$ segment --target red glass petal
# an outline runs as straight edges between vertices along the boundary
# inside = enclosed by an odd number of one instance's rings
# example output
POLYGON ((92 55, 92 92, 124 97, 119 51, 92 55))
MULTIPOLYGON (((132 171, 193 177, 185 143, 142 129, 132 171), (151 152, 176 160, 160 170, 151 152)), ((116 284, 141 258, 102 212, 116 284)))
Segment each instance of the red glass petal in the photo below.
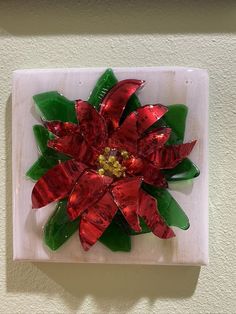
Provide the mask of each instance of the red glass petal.
POLYGON ((165 178, 165 177, 159 168, 155 166, 155 164, 144 159, 133 157, 130 158, 124 162, 124 166, 126 167, 126 173, 131 176, 141 176, 146 183, 162 188, 167 188, 168 184, 165 178))
POLYGON ((114 199, 131 228, 137 232, 141 231, 141 228, 139 222, 138 213, 137 215, 138 207, 139 193, 140 187, 142 180, 139 176, 134 178, 130 178, 122 179, 116 182, 112 185, 112 193, 114 197, 114 199))
POLYGON ((155 163, 156 166, 161 169, 168 169, 173 168, 185 158, 190 154, 193 148, 197 141, 193 141, 193 142, 182 144, 170 146, 166 146, 162 148, 151 154, 148 158, 155 163))
POLYGON ((171 131, 171 129, 169 128, 162 128, 151 132, 139 139, 138 144, 138 151, 140 155, 144 156, 144 157, 149 155, 155 151, 156 150, 162 147, 166 143, 169 138, 171 131))
POLYGON ((118 209, 117 205, 114 202, 112 195, 108 191, 98 202, 84 212, 81 217, 79 228, 79 234, 82 246, 87 252, 92 245, 96 243, 106 229, 110 224, 112 220, 118 209))
POLYGON ((80 216, 82 212, 89 208, 101 198, 106 191, 107 187, 112 183, 112 178, 106 176, 102 176, 95 172, 91 171, 85 171, 79 179, 70 195, 68 200, 67 209, 70 219, 73 220, 80 216))
POLYGON ((67 162, 61 163, 57 165, 51 169, 42 177, 38 180, 33 189, 32 194, 32 208, 39 208, 44 206, 54 201, 60 200, 65 197, 70 193, 74 186, 77 180, 81 175, 86 168, 87 167, 83 164, 74 160, 68 160, 67 162))
POLYGON ((138 121, 137 123, 139 132, 142 133, 145 131, 152 125, 162 117, 168 110, 168 108, 160 104, 155 104, 157 105, 146 105, 142 107, 137 109, 138 117, 138 121))
POLYGON ((84 139, 81 133, 78 132, 72 135, 69 135, 49 141, 48 142, 48 147, 50 147, 59 152, 63 153, 72 157, 87 164, 93 165, 97 159, 98 153, 98 151, 87 143, 84 139))
POLYGON ((46 127, 50 132, 59 137, 61 137, 75 133, 79 129, 77 124, 76 124, 69 122, 53 121, 49 121, 44 123, 46 127))
POLYGON ((117 83, 107 94, 103 100, 100 111, 101 115, 105 118, 107 125, 109 134, 115 129, 119 126, 119 122, 124 109, 129 99, 144 83, 144 81, 132 79, 127 80, 123 80, 117 83))
POLYGON ((81 131, 88 144, 93 146, 97 148, 99 148, 105 145, 106 145, 107 135, 107 130, 105 121, 103 117, 87 102, 81 100, 77 100, 76 103, 76 108, 77 118, 79 122, 80 128, 81 131))
POLYGON ((130 175, 140 175, 142 172, 144 165, 143 160, 141 158, 137 158, 133 156, 132 157, 124 161, 123 164, 126 168, 126 172, 130 175))
POLYGON ((151 196, 145 192, 141 190, 140 191, 140 200, 138 214, 143 218, 147 225, 156 236, 163 239, 168 239, 176 236, 172 229, 168 227, 158 211, 156 199, 151 196))
POLYGON ((123 149, 126 150, 131 153, 136 154, 137 152, 137 141, 139 137, 139 135, 137 131, 137 117, 136 113, 131 113, 128 120, 125 120, 123 124, 118 128, 114 132, 109 140, 109 146, 113 148, 123 149))
POLYGON ((168 184, 163 173, 162 173, 160 169, 150 162, 146 161, 145 160, 144 165, 142 171, 141 170, 143 178, 146 183, 153 185, 160 188, 167 188, 168 186, 168 184))

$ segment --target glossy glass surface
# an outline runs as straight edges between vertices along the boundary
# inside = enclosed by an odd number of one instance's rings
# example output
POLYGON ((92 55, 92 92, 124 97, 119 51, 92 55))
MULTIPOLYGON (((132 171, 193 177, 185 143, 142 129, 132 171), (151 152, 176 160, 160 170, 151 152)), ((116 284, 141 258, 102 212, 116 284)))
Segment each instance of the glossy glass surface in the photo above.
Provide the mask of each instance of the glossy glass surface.
POLYGON ((39 180, 47 171, 59 163, 58 162, 56 159, 48 157, 40 156, 30 168, 26 173, 26 176, 30 178, 35 181, 39 180))
POLYGON ((180 206, 168 191, 168 190, 164 189, 160 189, 150 185, 143 183, 142 188, 148 193, 157 199, 158 205, 158 209, 161 215, 169 226, 175 226, 181 229, 186 230, 190 227, 189 220, 188 218, 180 206))
MULTIPOLYGON (((178 141, 181 141, 181 144, 184 140, 185 129, 186 123, 186 119, 188 111, 188 107, 182 104, 175 104, 173 105, 169 105, 168 107, 168 111, 164 116, 162 119, 165 121, 166 125, 170 126, 172 128, 172 132, 174 132, 178 139, 178 141)), ((174 136, 173 139, 169 139, 169 144, 176 144, 178 143, 174 142, 174 136)))
POLYGON ((120 120, 120 124, 122 124, 127 116, 141 106, 141 104, 136 94, 133 94, 130 98, 124 110, 120 120))
POLYGON ((46 121, 54 120, 58 120, 64 122, 71 122, 76 123, 77 121, 75 110, 75 105, 74 101, 71 101, 66 98, 57 92, 55 91, 51 91, 53 92, 48 92, 35 95, 33 98, 35 102, 36 108, 43 120, 48 120, 46 121))
POLYGON ((54 135, 47 130, 44 126, 40 125, 34 125, 33 127, 33 131, 36 142, 38 149, 39 152, 43 155, 50 156, 56 158, 55 151, 51 149, 47 146, 47 142, 55 137, 54 136, 54 135))
POLYGON ((119 251, 128 252, 131 250, 131 239, 127 232, 125 228, 125 224, 124 226, 120 217, 120 213, 117 213, 115 217, 111 223, 109 227, 108 227, 100 238, 99 241, 106 246, 111 250, 115 252, 119 251))
POLYGON ((169 169, 164 171, 165 176, 168 181, 175 181, 188 180, 196 177, 199 176, 200 172, 200 171, 197 166, 193 163, 187 158, 184 159, 184 160, 173 169, 169 169))
POLYGON ((54 138, 54 135, 47 130, 44 126, 40 125, 34 125, 33 127, 33 131, 38 149, 38 150, 41 155, 39 157, 26 173, 26 176, 32 179, 33 180, 37 180, 41 178, 47 171, 56 165, 57 165, 59 160, 64 161, 69 159, 69 157, 55 151, 47 146, 48 141, 54 138))
POLYGON ((136 232, 130 228, 131 229, 127 232, 131 235, 138 235, 148 233, 152 231, 150 230, 145 222, 142 217, 139 217, 140 223, 140 224, 142 231, 138 232, 136 232))
MULTIPOLYGON (((46 224, 44 228, 44 241, 47 246, 52 250, 57 250, 61 246, 76 232, 78 232, 80 217, 73 221, 70 220, 67 211, 67 200, 61 200, 57 205, 55 211, 46 224)), ((130 237, 122 224, 117 222, 117 219, 114 219, 110 225, 105 231, 99 240, 100 242, 114 252, 118 251, 129 252, 131 249, 131 241, 130 237)))
MULTIPOLYGON (((68 202, 65 200, 59 202, 54 213, 48 221, 45 227, 45 243, 54 251, 63 244, 79 227, 79 221, 77 217, 73 222, 69 220, 66 207, 68 202)), ((56 92, 48 92, 34 96, 37 109, 44 120, 59 120, 63 122, 77 122, 74 101, 70 101, 63 96, 56 92)), ((118 212, 109 226, 98 240, 113 251, 121 251, 128 252, 131 248, 131 242, 130 235, 134 235, 151 232, 141 217, 140 221, 142 230, 139 232, 134 232, 130 227, 120 212, 118 212)), ((158 188, 148 184, 143 183, 142 187, 148 193, 157 199, 160 214, 169 226, 175 226, 185 230, 189 228, 189 220, 179 205, 167 190, 158 188)), ((48 141, 54 138, 54 135, 41 125, 37 125, 33 128, 39 151, 42 155, 28 171, 26 175, 34 180, 38 179, 52 167, 65 157, 47 146, 48 141)), ((172 130, 167 144, 171 145, 183 143, 184 137, 186 118, 188 109, 185 105, 178 104, 168 106, 168 112, 156 123, 149 128, 148 131, 157 127, 170 127, 172 130)), ((98 110, 102 101, 109 91, 117 82, 117 80, 112 70, 108 68, 99 79, 88 100, 87 101, 98 110)), ((166 179, 170 181, 174 181, 190 179, 199 175, 199 169, 187 158, 173 169, 164 171, 166 179)), ((130 97, 121 117, 117 121, 117 126, 122 123, 129 114, 141 106, 138 98, 135 94, 130 97)))
MULTIPOLYGON (((88 100, 89 103, 93 105, 98 110, 103 99, 107 93, 118 81, 112 69, 107 69, 101 76, 97 82, 88 100)), ((137 108, 141 106, 141 104, 137 96, 136 95, 132 95, 129 100, 123 113, 120 122, 122 123, 127 116, 132 112, 136 110, 137 108)))
POLYGON ((101 76, 98 80, 93 90, 90 95, 88 102, 92 105, 97 109, 101 108, 100 107, 100 105, 103 99, 107 93, 118 81, 113 72, 112 69, 107 69, 101 76))
POLYGON ((77 219, 73 221, 70 220, 67 214, 67 210, 66 208, 67 204, 67 200, 63 200, 59 202, 58 203, 54 213, 53 214, 49 219, 45 226, 44 227, 44 241, 48 247, 52 250, 56 250, 62 245, 77 231, 79 223, 79 219, 77 219))
POLYGON ((44 126, 40 125, 34 125, 33 127, 33 131, 38 149, 40 153, 46 157, 49 157, 54 158, 58 160, 64 161, 69 159, 69 157, 61 153, 59 153, 49 147, 48 146, 48 141, 49 141, 55 138, 53 134, 47 130, 44 126))
MULTIPOLYGON (((170 127, 172 130, 170 137, 167 143, 170 145, 174 145, 183 143, 185 130, 186 120, 188 109, 185 105, 178 104, 168 106, 168 111, 158 122, 153 125, 150 129, 151 130, 157 127, 170 127)), ((200 171, 196 165, 190 160, 186 158, 178 165, 173 169, 165 170, 165 176, 168 181, 178 181, 191 179, 196 177, 200 175, 200 171)))

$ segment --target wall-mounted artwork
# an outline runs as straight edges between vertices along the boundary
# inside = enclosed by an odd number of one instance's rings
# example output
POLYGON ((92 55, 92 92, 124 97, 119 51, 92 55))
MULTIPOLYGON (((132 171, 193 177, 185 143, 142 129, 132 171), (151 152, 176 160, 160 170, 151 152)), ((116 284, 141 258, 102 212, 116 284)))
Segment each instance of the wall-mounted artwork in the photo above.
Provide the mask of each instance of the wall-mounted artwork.
POLYGON ((150 264, 181 265, 204 265, 208 263, 208 75, 206 70, 175 67, 123 68, 43 69, 18 70, 13 73, 12 129, 13 135, 13 204, 14 260, 20 260, 89 263, 150 264))

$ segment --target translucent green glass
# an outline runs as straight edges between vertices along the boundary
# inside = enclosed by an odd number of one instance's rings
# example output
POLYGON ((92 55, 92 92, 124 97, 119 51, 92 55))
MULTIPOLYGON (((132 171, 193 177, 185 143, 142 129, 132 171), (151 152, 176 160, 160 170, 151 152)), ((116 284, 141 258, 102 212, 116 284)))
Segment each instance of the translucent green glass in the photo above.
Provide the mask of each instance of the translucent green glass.
POLYGON ((185 105, 179 104, 175 104, 173 105, 169 105, 168 107, 168 111, 165 115, 149 128, 149 131, 159 127, 170 127, 172 130, 170 137, 167 143, 169 145, 179 144, 183 143, 185 130, 187 113, 188 113, 188 109, 185 105))
POLYGON ((36 181, 42 177, 47 171, 59 163, 58 162, 56 159, 48 157, 40 156, 37 161, 33 164, 27 172, 26 175, 28 177, 35 181, 36 181))
MULTIPOLYGON (((107 93, 118 81, 112 69, 107 69, 101 76, 98 80, 88 100, 88 102, 94 106, 98 111, 100 106, 100 105, 104 97, 107 93)), ((139 107, 141 106, 140 102, 137 96, 136 95, 132 95, 127 104, 120 121, 122 123, 127 116, 128 115, 139 107)))
MULTIPOLYGON (((169 139, 167 144, 170 145, 180 144, 183 143, 184 139, 185 130, 187 113, 188 113, 188 109, 185 105, 181 104, 176 104, 168 106, 168 111, 161 120, 160 123, 172 129, 171 135, 169 139)), ((199 176, 200 172, 196 165, 190 160, 186 158, 178 165, 174 169, 166 170, 165 173, 166 179, 169 181, 178 181, 192 179, 199 176)))
MULTIPOLYGON (((66 199, 57 203, 55 211, 48 221, 44 228, 44 241, 52 250, 56 250, 72 236, 77 231, 79 224, 79 218, 73 222, 69 220, 66 209, 66 199)), ((74 102, 67 99, 57 92, 47 92, 33 96, 37 111, 44 120, 59 120, 65 122, 70 122, 77 123, 74 102)), ((121 213, 118 212, 110 225, 98 240, 114 252, 118 251, 129 252, 131 249, 131 235, 135 235, 150 232, 143 219, 140 219, 142 230, 139 234, 131 229, 121 213)), ((39 151, 43 155, 31 166, 26 175, 36 181, 47 171, 58 163, 58 160, 64 160, 69 158, 47 147, 48 140, 55 137, 41 125, 35 125, 33 129, 39 151)), ((157 199, 159 212, 169 226, 175 226, 185 230, 189 228, 189 220, 185 213, 167 190, 157 188, 153 186, 143 183, 142 188, 151 195, 157 199)), ((151 128, 164 126, 173 128, 168 144, 179 144, 183 142, 184 138, 185 126, 188 109, 184 104, 169 105, 169 111, 151 128)), ((88 100, 98 110, 102 101, 106 94, 118 81, 111 69, 107 69, 98 80, 88 100)), ((191 179, 199 175, 199 169, 188 159, 184 159, 175 169, 165 170, 166 179, 170 181, 175 181, 191 179)), ((121 124, 129 114, 141 106, 140 102, 137 96, 133 95, 130 99, 124 111, 120 121, 121 124)))
MULTIPOLYGON (((156 123, 148 130, 152 130, 158 127, 170 127, 172 130, 170 137, 167 143, 168 145, 172 145, 179 144, 183 143, 185 130, 186 120, 188 109, 185 105, 179 104, 175 104, 177 105, 172 105, 168 106, 168 112, 156 123)), ((191 162, 187 157, 183 162, 173 169, 167 170, 165 172, 166 179, 169 181, 175 181, 186 180, 194 178, 199 176, 200 172, 196 165, 191 162)))
POLYGON ((196 177, 199 176, 200 172, 197 166, 188 159, 186 158, 178 165, 173 169, 169 169, 164 171, 166 179, 169 181, 175 181, 188 180, 196 177))
POLYGON ((121 229, 125 231, 128 235, 137 235, 151 232, 151 231, 148 227, 143 219, 143 218, 140 217, 140 225, 142 229, 142 231, 140 232, 136 232, 132 229, 131 228, 121 212, 119 211, 118 211, 113 220, 117 224, 121 227, 121 229))
POLYGON ((130 98, 125 108, 121 118, 120 123, 122 123, 129 114, 136 110, 141 106, 141 104, 137 96, 135 95, 137 94, 133 94, 130 98))
POLYGON ((46 128, 41 125, 34 125, 33 127, 33 131, 37 145, 39 152, 44 155, 55 157, 56 155, 55 151, 49 148, 47 145, 48 140, 50 140, 54 138, 53 134, 49 132, 48 131, 46 128))
POLYGON ((33 98, 35 102, 36 108, 42 118, 49 121, 54 120, 59 120, 63 122, 70 122, 77 123, 77 121, 75 109, 75 102, 69 100, 57 92, 55 91, 51 91, 53 92, 48 92, 35 95, 33 98))
POLYGON ((101 76, 98 80, 88 100, 88 102, 92 105, 98 110, 102 101, 102 100, 106 94, 118 81, 113 72, 112 69, 107 69, 101 76))
POLYGON ((127 232, 122 224, 123 223, 119 223, 119 218, 114 218, 109 227, 108 227, 100 238, 99 241, 107 247, 112 251, 115 252, 120 251, 125 252, 129 252, 131 249, 131 239, 127 232))
MULTIPOLYGON (((78 230, 79 224, 79 218, 73 221, 68 218, 67 211, 67 200, 61 200, 57 205, 55 211, 46 224, 44 228, 44 241, 49 248, 53 250, 56 250, 62 245, 78 230)), ((127 252, 131 250, 131 241, 130 237, 124 228, 121 224, 117 223, 117 219, 114 219, 110 225, 103 234, 99 241, 113 251, 120 251, 127 252)))
MULTIPOLYGON (((174 105, 169 105, 168 107, 168 111, 164 116, 162 119, 165 121, 166 125, 167 125, 172 128, 172 131, 181 143, 184 141, 185 128, 186 124, 186 119, 188 111, 188 107, 182 104, 176 104, 174 105)), ((170 139, 168 144, 175 144, 177 143, 172 141, 175 139, 170 139)))
POLYGON ((130 228, 129 233, 131 235, 138 235, 148 233, 152 232, 151 231, 148 227, 143 219, 143 218, 140 217, 139 220, 140 218, 140 224, 142 231, 140 232, 136 232, 130 228))
POLYGON ((44 126, 40 125, 34 125, 33 128, 33 130, 36 142, 40 153, 46 157, 49 157, 64 161, 69 159, 69 157, 55 151, 47 146, 48 141, 54 138, 54 135, 45 128, 44 126))
POLYGON ((39 152, 42 154, 38 159, 30 168, 27 172, 26 175, 27 176, 33 180, 37 180, 46 173, 46 172, 57 164, 58 164, 58 160, 64 161, 69 159, 69 157, 55 151, 47 146, 47 144, 48 140, 53 139, 54 135, 47 130, 46 128, 41 125, 34 125, 33 127, 33 131, 39 152))
POLYGON ((169 226, 175 226, 181 229, 186 230, 190 227, 189 220, 188 218, 180 206, 176 201, 166 189, 160 189, 150 185, 143 183, 142 188, 151 195, 157 199, 158 205, 158 209, 161 215, 169 226))
POLYGON ((44 241, 48 247, 52 250, 56 250, 68 240, 78 229, 79 223, 79 219, 72 221, 68 218, 66 206, 67 206, 67 200, 63 200, 59 202, 58 203, 54 213, 53 214, 49 219, 44 227, 44 241))

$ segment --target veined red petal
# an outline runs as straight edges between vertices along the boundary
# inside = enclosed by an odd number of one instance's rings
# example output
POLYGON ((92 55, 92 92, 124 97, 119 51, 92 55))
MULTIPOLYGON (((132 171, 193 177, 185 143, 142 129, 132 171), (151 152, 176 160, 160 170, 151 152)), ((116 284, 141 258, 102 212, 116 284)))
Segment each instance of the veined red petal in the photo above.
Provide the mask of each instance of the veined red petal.
POLYGON ((93 171, 85 171, 81 177, 80 177, 75 186, 69 197, 67 207, 67 211, 70 218, 72 220, 76 219, 79 216, 87 209, 88 209, 92 206, 103 196, 106 191, 108 186, 112 183, 113 179, 106 176, 102 176, 97 173, 93 171))
POLYGON ((98 154, 99 154, 97 150, 88 144, 84 139, 81 133, 77 132, 77 133, 70 135, 65 136, 61 138, 57 138, 53 140, 48 141, 48 147, 50 147, 59 152, 63 153, 72 157, 77 160, 84 162, 84 163, 93 165, 97 158, 98 154))
POLYGON ((175 233, 173 231, 165 222, 158 211, 157 205, 157 201, 151 196, 142 190, 140 190, 140 200, 138 214, 143 218, 147 225, 156 236, 163 239, 168 239, 174 237, 175 237, 175 233))
POLYGON ((119 126, 119 122, 124 109, 129 99, 144 83, 144 81, 132 79, 124 80, 117 83, 107 94, 103 100, 100 111, 101 115, 104 117, 107 124, 109 134, 115 129, 119 126))
POLYGON ((68 160, 67 162, 61 163, 57 165, 51 169, 43 176, 38 180, 33 189, 32 194, 32 208, 39 208, 44 206, 54 201, 60 200, 65 197, 70 193, 74 186, 77 180, 81 175, 86 168, 86 166, 82 163, 78 162, 74 160, 68 160))
POLYGON ((114 131, 114 132, 109 140, 109 146, 113 148, 123 149, 133 154, 137 154, 137 141, 139 137, 139 135, 137 131, 137 116, 135 112, 134 112, 129 115, 129 119, 124 121, 122 125, 114 131))
POLYGON ((143 180, 147 183, 155 186, 161 188, 167 188, 168 186, 168 184, 163 173, 162 173, 160 169, 150 162, 146 161, 145 161, 143 165, 144 165, 142 171, 141 171, 143 178, 143 180))
POLYGON ((190 154, 193 148, 196 143, 196 140, 191 142, 177 145, 167 146, 163 147, 155 152, 154 152, 147 158, 151 161, 154 162, 157 167, 161 169, 167 169, 174 168, 178 164, 185 158, 190 154))
POLYGON ((157 105, 146 105, 137 109, 138 119, 137 126, 138 124, 138 130, 141 134, 142 133, 145 131, 157 121, 168 111, 168 107, 164 106, 160 104, 155 104, 157 105))
POLYGON ((126 172, 130 175, 141 175, 144 165, 144 163, 142 159, 141 158, 137 158, 133 156, 126 160, 125 160, 123 164, 126 168, 126 172))
POLYGON ((79 122, 80 128, 81 131, 88 144, 93 146, 97 148, 99 148, 105 145, 106 145, 107 137, 107 131, 106 124, 104 119, 88 102, 80 100, 76 100, 76 108, 77 118, 79 122))
POLYGON ((78 125, 70 122, 52 121, 48 121, 44 123, 46 127, 50 132, 59 137, 62 137, 67 135, 74 134, 79 129, 78 125))
POLYGON ((127 160, 123 163, 126 168, 126 173, 130 175, 131 176, 138 176, 142 177, 145 182, 149 184, 154 185, 161 188, 167 188, 168 184, 163 173, 161 171, 156 165, 151 162, 145 159, 137 158, 133 156, 127 160))
POLYGON ((140 186, 142 181, 141 177, 135 177, 133 178, 128 178, 122 179, 114 183, 111 188, 114 199, 131 228, 137 232, 141 231, 141 229, 137 212, 138 212, 139 200, 139 194, 140 186))
POLYGON ((146 157, 147 156, 154 152, 156 150, 162 147, 167 141, 168 140, 171 133, 171 129, 169 128, 163 128, 156 130, 145 135, 141 138, 139 139, 138 144, 138 153, 142 156, 146 157))
POLYGON ((118 209, 117 205, 116 205, 110 192, 106 192, 102 198, 95 204, 91 207, 86 210, 81 216, 79 228, 79 234, 82 246, 87 251, 94 244, 95 244, 100 237, 110 224, 112 220, 118 209))

